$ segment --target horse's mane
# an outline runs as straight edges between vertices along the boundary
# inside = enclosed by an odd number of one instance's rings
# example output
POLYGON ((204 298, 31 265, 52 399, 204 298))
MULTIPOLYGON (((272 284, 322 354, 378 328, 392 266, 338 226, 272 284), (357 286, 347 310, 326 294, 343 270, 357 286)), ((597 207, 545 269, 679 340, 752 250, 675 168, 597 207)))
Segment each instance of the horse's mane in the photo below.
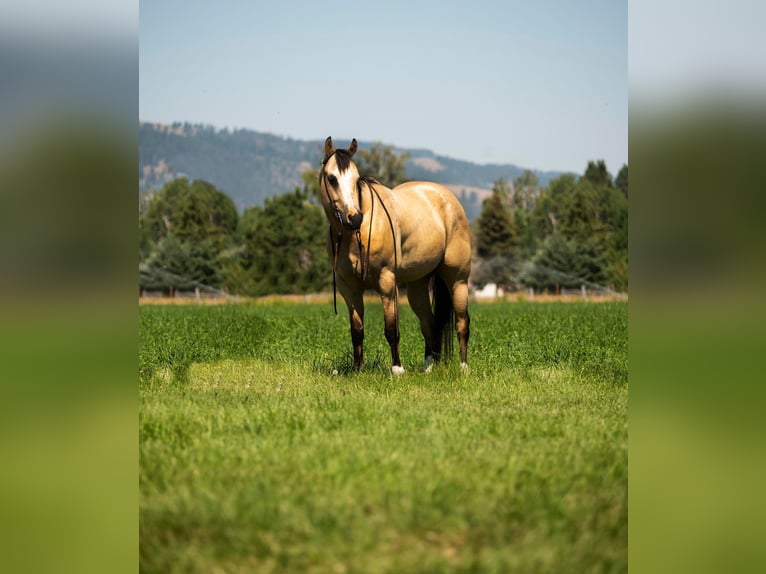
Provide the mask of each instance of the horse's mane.
POLYGON ((381 182, 374 178, 375 177, 367 176, 360 176, 360 181, 365 182, 368 186, 372 187, 374 185, 381 185, 381 182))

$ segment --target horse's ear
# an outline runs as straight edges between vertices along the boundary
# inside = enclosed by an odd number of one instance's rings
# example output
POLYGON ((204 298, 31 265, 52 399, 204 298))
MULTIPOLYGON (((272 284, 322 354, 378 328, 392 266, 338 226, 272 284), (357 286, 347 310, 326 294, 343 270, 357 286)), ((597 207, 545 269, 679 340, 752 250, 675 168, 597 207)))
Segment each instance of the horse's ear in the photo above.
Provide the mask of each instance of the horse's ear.
POLYGON ((355 139, 354 138, 348 148, 348 153, 352 156, 356 153, 357 149, 357 140, 355 139))
POLYGON ((333 144, 332 139, 329 135, 325 141, 324 148, 325 156, 328 157, 335 151, 335 148, 333 144))

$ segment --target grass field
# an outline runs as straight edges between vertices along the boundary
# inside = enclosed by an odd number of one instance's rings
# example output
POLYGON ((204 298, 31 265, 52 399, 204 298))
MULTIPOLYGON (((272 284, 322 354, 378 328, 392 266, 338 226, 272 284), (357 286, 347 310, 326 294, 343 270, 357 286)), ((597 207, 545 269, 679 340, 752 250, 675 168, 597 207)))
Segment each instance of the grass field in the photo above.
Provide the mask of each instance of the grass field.
POLYGON ((366 372, 351 374, 351 348, 345 311, 336 317, 328 305, 284 304, 140 307, 140 563, 142 572, 627 572, 627 303, 591 303, 489 303, 473 305, 469 375, 461 376, 456 359, 428 374, 422 373, 422 343, 414 314, 406 307, 401 314, 403 377, 391 378, 380 305, 367 306, 366 372))

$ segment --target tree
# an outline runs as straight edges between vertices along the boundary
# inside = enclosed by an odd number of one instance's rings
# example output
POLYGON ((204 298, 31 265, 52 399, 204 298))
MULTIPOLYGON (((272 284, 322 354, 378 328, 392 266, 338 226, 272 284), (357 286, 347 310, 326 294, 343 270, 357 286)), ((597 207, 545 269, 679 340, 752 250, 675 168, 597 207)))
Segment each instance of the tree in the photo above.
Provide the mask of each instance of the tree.
POLYGON ((522 175, 513 180, 513 195, 511 204, 513 208, 529 212, 532 208, 539 184, 537 176, 531 170, 525 170, 522 175))
POLYGON ((579 242, 574 240, 569 240, 559 231, 547 237, 533 259, 525 264, 520 275, 520 281, 525 285, 539 289, 551 289, 557 291, 561 288, 577 288, 584 284, 594 286, 601 285, 604 280, 604 264, 603 257, 595 243, 590 241, 579 242))
POLYGON ((627 199, 628 195, 628 168, 627 164, 624 164, 618 173, 615 180, 615 186, 624 194, 627 199))
POLYGON ((538 178, 531 170, 525 170, 523 174, 514 180, 511 204, 512 215, 519 238, 519 257, 525 259, 531 257, 536 249, 537 241, 534 231, 532 212, 538 192, 538 178))
POLYGON ((247 209, 240 220, 239 235, 243 248, 241 271, 237 280, 237 290, 243 294, 258 295, 273 293, 307 293, 329 288, 330 266, 326 252, 327 223, 322 209, 308 201, 308 195, 298 188, 292 192, 266 200, 264 207, 254 207, 247 209))
POLYGON ((189 182, 186 178, 179 178, 168 183, 159 191, 143 198, 140 204, 139 225, 139 260, 141 265, 140 284, 141 288, 166 290, 187 289, 199 286, 217 288, 225 286, 227 258, 232 256, 235 243, 235 233, 239 217, 233 201, 213 185, 202 181, 189 182))
POLYGON ((604 160, 599 160, 595 162, 589 160, 583 177, 596 185, 602 185, 612 186, 612 177, 606 167, 604 160))
POLYGON ((515 275, 517 271, 519 255, 519 237, 517 233, 514 216, 509 207, 510 189, 506 181, 501 178, 494 183, 491 197, 484 200, 481 213, 475 223, 477 252, 481 259, 473 276, 473 280, 479 285, 494 283, 510 288, 515 285, 515 275))
POLYGON ((406 180, 406 162, 410 155, 409 151, 396 154, 393 147, 384 145, 380 142, 375 142, 369 150, 359 149, 356 160, 359 173, 365 177, 373 177, 388 187, 394 187, 406 180))
POLYGON ((518 285, 517 277, 519 266, 518 261, 511 257, 506 255, 497 255, 486 258, 483 258, 478 260, 472 269, 471 276, 471 281, 481 289, 486 285, 492 283, 503 287, 507 290, 515 289, 518 285))
POLYGON ((230 198, 211 184, 198 180, 191 182, 185 178, 179 178, 168 183, 148 201, 139 224, 144 227, 151 241, 156 243, 171 232, 183 241, 196 241, 204 239, 215 239, 224 243, 229 239, 236 229, 238 220, 236 207, 230 198))
POLYGON ((562 287, 567 287, 577 284, 571 280, 571 274, 575 252, 572 246, 560 232, 555 232, 547 237, 534 257, 523 265, 520 275, 520 280, 524 285, 538 289, 551 289, 557 291, 562 287))
POLYGON ((178 290, 192 290, 198 287, 206 288, 223 286, 225 278, 219 258, 220 252, 213 243, 208 241, 198 242, 184 241, 172 233, 162 238, 141 267, 141 287, 148 289, 168 290, 172 292, 178 290))
POLYGON ((509 189, 506 181, 501 178, 495 182, 491 196, 484 201, 481 213, 476 223, 477 233, 477 252, 480 257, 485 258, 496 256, 506 256, 515 257, 519 242, 515 227, 507 203, 509 189))
POLYGON ((319 182, 319 170, 315 169, 311 170, 306 170, 301 174, 303 182, 303 191, 307 198, 314 201, 318 204, 321 203, 321 190, 319 182))
POLYGON ((524 283, 537 288, 576 287, 581 283, 610 286, 621 289, 627 288, 627 198, 612 182, 603 160, 588 163, 584 176, 576 180, 573 175, 564 175, 551 182, 536 200, 531 220, 539 245, 534 255, 523 268, 521 278, 524 283))
POLYGON ((531 219, 535 235, 540 242, 557 230, 569 203, 576 184, 575 176, 571 174, 565 174, 550 182, 549 186, 541 192, 535 203, 531 219))

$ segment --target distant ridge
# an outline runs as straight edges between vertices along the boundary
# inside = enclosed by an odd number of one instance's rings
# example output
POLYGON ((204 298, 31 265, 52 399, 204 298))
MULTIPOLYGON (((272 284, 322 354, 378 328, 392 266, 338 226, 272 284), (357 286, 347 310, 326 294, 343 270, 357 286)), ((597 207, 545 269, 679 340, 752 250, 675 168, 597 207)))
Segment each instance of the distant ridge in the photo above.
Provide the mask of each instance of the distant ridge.
MULTIPOLYGON (((308 169, 316 169, 322 156, 323 140, 298 140, 247 129, 220 129, 206 125, 176 122, 172 124, 139 122, 139 193, 162 187, 166 182, 181 176, 208 181, 229 195, 240 210, 253 205, 262 205, 266 198, 288 192, 303 185, 301 174, 308 169)), ((396 152, 408 151, 411 155, 407 165, 408 179, 435 181, 449 186, 459 197, 471 219, 477 216, 484 198, 496 180, 502 177, 510 182, 524 172, 525 168, 510 164, 493 164, 483 165, 438 155, 429 150, 400 148, 394 145, 396 152)), ((564 173, 533 170, 542 186, 564 173)), ((359 141, 360 148, 369 149, 373 142, 359 141)))

